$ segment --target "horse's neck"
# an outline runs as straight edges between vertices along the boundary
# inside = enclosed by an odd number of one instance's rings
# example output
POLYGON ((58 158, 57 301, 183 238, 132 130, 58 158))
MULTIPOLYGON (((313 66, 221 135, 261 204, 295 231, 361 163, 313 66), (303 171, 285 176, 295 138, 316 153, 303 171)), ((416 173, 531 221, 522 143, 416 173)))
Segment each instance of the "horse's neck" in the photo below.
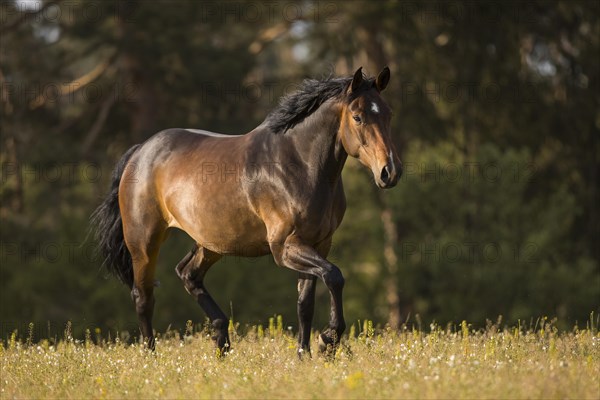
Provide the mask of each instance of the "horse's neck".
POLYGON ((294 141, 296 145, 296 150, 306 165, 308 165, 321 177, 325 177, 329 183, 336 183, 340 176, 344 165, 347 158, 347 154, 338 137, 338 132, 340 124, 340 114, 335 103, 331 102, 325 102, 320 108, 302 122, 284 134, 290 136, 294 141))

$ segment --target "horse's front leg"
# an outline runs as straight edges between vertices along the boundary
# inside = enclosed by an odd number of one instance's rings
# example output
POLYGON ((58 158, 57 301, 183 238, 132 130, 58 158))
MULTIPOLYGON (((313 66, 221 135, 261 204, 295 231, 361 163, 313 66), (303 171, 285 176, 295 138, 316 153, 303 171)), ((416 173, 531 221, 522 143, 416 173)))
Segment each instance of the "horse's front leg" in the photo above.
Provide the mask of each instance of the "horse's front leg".
POLYGON ((310 341, 311 329, 314 312, 316 277, 308 274, 300 273, 298 280, 298 300, 297 309, 299 325, 298 351, 298 355, 301 359, 305 352, 310 356, 310 341))
POLYGON ((339 268, 324 258, 312 247, 305 244, 295 235, 291 235, 286 238, 281 246, 276 244, 271 245, 271 249, 275 260, 278 264, 305 274, 312 275, 321 279, 330 291, 331 301, 331 310, 330 315, 329 328, 319 336, 319 348, 321 352, 328 350, 334 352, 346 327, 343 313, 342 296, 342 292, 344 284, 344 278, 339 268))

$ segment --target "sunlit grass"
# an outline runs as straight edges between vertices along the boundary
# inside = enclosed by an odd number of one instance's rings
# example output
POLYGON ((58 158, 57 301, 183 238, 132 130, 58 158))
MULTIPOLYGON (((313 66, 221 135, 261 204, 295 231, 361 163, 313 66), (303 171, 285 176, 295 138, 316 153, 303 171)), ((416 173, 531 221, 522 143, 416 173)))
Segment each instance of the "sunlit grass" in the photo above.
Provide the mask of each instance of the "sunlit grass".
POLYGON ((45 340, 35 343, 27 338, 20 339, 17 332, 0 346, 2 398, 258 398, 549 398, 600 399, 600 336, 594 326, 561 333, 544 319, 534 328, 488 326, 486 330, 474 330, 465 322, 455 328, 443 328, 433 325, 426 330, 405 329, 400 332, 374 329, 368 321, 352 327, 333 361, 315 354, 312 359, 298 360, 296 353, 296 339, 283 326, 283 321, 274 319, 267 327, 254 327, 239 336, 235 326, 230 325, 233 351, 225 357, 217 359, 214 345, 207 331, 193 332, 191 322, 184 333, 168 332, 160 337, 154 354, 147 351, 141 345, 103 339, 99 331, 86 333, 80 341, 72 338, 67 328, 65 338, 55 343, 45 340))

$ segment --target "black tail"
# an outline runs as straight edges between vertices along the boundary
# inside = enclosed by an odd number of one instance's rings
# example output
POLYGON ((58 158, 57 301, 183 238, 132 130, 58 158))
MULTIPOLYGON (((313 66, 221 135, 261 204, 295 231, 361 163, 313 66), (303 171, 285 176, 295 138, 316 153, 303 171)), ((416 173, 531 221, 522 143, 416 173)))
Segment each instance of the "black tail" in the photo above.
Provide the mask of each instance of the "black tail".
POLYGON ((125 244, 123 230, 121 215, 119 207, 118 194, 121 178, 124 169, 130 158, 140 145, 139 144, 130 148, 122 157, 117 164, 112 174, 110 192, 104 200, 91 216, 91 223, 95 231, 94 236, 97 243, 99 253, 104 260, 103 265, 120 280, 131 288, 133 285, 133 268, 131 255, 125 244))

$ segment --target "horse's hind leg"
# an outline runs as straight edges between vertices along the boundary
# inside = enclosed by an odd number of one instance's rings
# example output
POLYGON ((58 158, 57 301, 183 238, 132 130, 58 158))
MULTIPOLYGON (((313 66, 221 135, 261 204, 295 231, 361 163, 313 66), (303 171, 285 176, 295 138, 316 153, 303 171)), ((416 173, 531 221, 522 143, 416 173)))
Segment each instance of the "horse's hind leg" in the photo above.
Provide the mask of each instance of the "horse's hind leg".
POLYGON ((228 319, 205 288, 203 283, 205 275, 209 268, 222 257, 220 255, 200 246, 196 245, 175 268, 178 275, 182 280, 187 291, 193 296, 209 318, 215 331, 214 339, 221 353, 227 352, 230 346, 230 342, 228 332, 228 319))
POLYGON ((164 230, 158 230, 150 231, 141 227, 124 229, 126 243, 132 257, 134 280, 131 295, 134 302, 140 325, 141 331, 149 349, 154 350, 155 346, 155 340, 152 325, 152 319, 155 300, 153 295, 155 270, 157 260, 160 246, 165 238, 165 234, 164 230))

